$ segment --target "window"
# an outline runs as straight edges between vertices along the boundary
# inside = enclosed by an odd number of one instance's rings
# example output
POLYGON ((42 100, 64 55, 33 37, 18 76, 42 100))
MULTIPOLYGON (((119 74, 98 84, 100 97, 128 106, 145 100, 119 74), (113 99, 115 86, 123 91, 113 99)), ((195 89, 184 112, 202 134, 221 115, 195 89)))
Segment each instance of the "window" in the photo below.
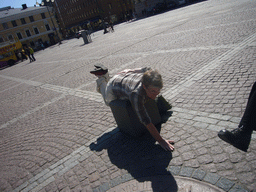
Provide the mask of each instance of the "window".
POLYGON ((34 30, 35 34, 39 34, 39 31, 37 27, 34 27, 34 30))
POLYGON ((42 20, 43 19, 45 19, 46 18, 45 13, 41 13, 42 20))
POLYGON ((22 24, 26 24, 26 22, 24 18, 22 18, 20 19, 22 24))
POLYGON ((25 30, 27 37, 30 37, 31 35, 30 31, 29 30, 25 30))
POLYGON ((12 34, 8 35, 8 40, 13 41, 14 39, 12 35, 10 35, 12 34))
POLYGON ((0 39, 0 43, 4 42, 3 38, 1 36, 0 39))
POLYGON ((17 33, 16 33, 18 38, 20 39, 24 39, 23 38, 20 32, 19 32, 17 33))
POLYGON ((30 21, 33 22, 34 22, 34 20, 33 16, 29 16, 30 21))
POLYGON ((48 32, 50 29, 49 24, 46 24, 45 26, 48 32))
POLYGON ((2 23, 4 29, 8 29, 9 28, 7 23, 2 23))
POLYGON ((14 27, 18 26, 17 25, 16 21, 14 20, 12 21, 11 22, 13 26, 14 27))

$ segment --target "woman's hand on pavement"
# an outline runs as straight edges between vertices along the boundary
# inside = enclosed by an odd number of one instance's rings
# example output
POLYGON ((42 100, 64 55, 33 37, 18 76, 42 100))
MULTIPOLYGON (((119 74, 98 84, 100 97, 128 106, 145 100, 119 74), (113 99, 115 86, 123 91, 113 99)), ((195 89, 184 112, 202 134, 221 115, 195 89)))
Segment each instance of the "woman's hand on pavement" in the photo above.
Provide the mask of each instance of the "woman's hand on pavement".
POLYGON ((163 149, 165 149, 167 151, 173 151, 174 150, 174 146, 171 144, 174 144, 174 141, 172 140, 163 140, 160 142, 159 143, 163 149))

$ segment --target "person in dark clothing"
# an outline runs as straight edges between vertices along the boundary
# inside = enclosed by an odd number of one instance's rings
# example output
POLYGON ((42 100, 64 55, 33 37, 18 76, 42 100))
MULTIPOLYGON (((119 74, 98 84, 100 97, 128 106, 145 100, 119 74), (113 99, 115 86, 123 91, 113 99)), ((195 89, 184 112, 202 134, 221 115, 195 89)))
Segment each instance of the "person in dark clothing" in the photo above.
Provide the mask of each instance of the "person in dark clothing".
POLYGON ((108 33, 107 28, 108 24, 103 20, 103 27, 104 31, 103 34, 104 34, 108 33))
POLYGON ((25 58, 27 61, 27 56, 24 49, 23 48, 21 52, 22 58, 22 63, 25 58))
POLYGON ((252 132, 256 130, 256 82, 254 82, 254 84, 251 90, 247 104, 245 111, 237 128, 231 131, 226 130, 226 129, 219 131, 218 135, 220 139, 221 139, 239 149, 245 152, 247 152, 251 139, 252 132))
POLYGON ((27 48, 29 49, 31 57, 33 61, 37 61, 36 60, 34 56, 34 51, 31 47, 27 48))
POLYGON ((109 22, 111 32, 114 32, 114 25, 112 21, 110 21, 110 24, 109 22))
POLYGON ((28 47, 25 47, 25 50, 26 56, 27 54, 30 60, 30 62, 33 62, 33 59, 31 57, 30 51, 28 47))

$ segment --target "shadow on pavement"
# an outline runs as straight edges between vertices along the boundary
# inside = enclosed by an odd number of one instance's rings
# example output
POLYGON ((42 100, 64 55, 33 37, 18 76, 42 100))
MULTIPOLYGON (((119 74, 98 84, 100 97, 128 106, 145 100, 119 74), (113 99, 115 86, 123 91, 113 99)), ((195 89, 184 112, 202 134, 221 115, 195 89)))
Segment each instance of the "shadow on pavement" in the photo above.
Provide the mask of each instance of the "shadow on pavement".
MULTIPOLYGON (((162 191, 167 192, 174 192, 178 191, 177 183, 171 173, 166 170, 172 158, 172 153, 163 150, 160 145, 156 145, 154 140, 149 133, 145 135, 139 139, 132 139, 122 134, 117 128, 110 132, 105 134, 98 138, 96 143, 91 143, 90 149, 94 151, 101 151, 105 148, 107 150, 111 163, 115 165, 120 169, 124 169, 128 171, 134 179, 140 182, 150 181, 154 192, 158 192, 162 191), (157 179, 153 176, 166 176, 162 179, 157 179)), ((161 125, 157 127, 161 130, 161 125)))

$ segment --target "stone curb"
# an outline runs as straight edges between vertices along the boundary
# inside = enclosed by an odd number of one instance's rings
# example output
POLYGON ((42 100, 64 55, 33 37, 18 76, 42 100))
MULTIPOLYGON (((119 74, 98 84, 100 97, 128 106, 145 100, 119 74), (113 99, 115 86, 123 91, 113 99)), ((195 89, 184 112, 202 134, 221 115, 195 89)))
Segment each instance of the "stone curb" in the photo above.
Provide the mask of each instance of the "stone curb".
MULTIPOLYGON (((240 185, 236 184, 236 183, 218 175, 214 173, 209 173, 202 170, 189 167, 177 166, 170 166, 167 170, 174 176, 178 176, 191 178, 202 182, 205 182, 223 190, 227 192, 250 192, 244 188, 240 185)), ((98 187, 94 188, 92 192, 105 192, 114 187, 129 181, 130 181, 136 178, 133 178, 129 173, 117 177, 108 182, 104 183, 98 187)))

